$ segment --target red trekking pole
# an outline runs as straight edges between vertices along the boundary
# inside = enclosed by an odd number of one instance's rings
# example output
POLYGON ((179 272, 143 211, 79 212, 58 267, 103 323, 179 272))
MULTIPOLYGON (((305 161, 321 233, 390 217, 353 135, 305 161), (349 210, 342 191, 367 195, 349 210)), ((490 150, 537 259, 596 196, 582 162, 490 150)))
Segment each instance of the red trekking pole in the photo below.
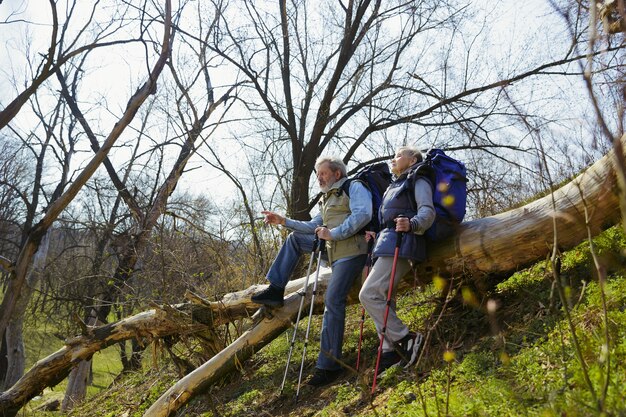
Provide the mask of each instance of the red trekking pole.
MULTIPOLYGON (((371 392, 372 396, 374 394, 376 387, 376 383, 383 346, 384 339, 386 334, 386 328, 389 312, 396 270, 400 247, 402 242, 403 232, 396 232, 397 236, 392 267, 387 297, 382 332, 381 330, 380 342, 378 350, 372 387, 371 392)), ((400 214, 397 218, 406 217, 400 214)))
MULTIPOLYGON (((358 372, 360 365, 360 359, 362 344, 363 332, 365 317, 365 308, 361 305, 361 312, 360 329, 358 346, 357 353, 357 360, 355 369, 358 372)), ((368 254, 364 271, 365 278, 366 280, 368 276, 372 265, 372 251, 374 240, 372 237, 368 243, 368 254)))

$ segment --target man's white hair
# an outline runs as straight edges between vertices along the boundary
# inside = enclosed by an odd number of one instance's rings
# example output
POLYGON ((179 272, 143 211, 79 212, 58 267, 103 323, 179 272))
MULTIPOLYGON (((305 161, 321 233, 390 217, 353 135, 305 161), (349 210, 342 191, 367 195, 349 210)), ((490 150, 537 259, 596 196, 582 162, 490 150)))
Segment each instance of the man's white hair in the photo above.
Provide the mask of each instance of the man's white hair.
POLYGON ((328 156, 321 156, 316 160, 315 167, 316 172, 322 164, 326 163, 329 165, 329 169, 334 172, 341 171, 341 177, 347 177, 347 168, 344 162, 340 158, 328 156))

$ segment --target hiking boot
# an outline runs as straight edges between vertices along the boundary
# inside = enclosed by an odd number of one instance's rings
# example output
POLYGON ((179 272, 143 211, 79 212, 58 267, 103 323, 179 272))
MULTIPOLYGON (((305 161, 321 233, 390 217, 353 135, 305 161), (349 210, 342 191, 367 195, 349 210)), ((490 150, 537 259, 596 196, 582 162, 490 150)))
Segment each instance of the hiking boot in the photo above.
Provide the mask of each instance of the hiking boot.
POLYGON ((402 356, 394 350, 392 351, 382 352, 380 362, 378 368, 378 377, 382 376, 386 370, 394 366, 399 365, 402 361, 402 356))
POLYGON ((275 286, 270 284, 266 289, 253 295, 250 300, 255 303, 273 307, 278 306, 284 306, 284 289, 275 286))
POLYGON ((422 334, 418 332, 409 332, 407 335, 397 342, 395 344, 400 356, 402 357, 401 365, 405 368, 409 367, 415 363, 419 355, 420 350, 422 346, 424 338, 422 334))
POLYGON ((343 369, 332 370, 328 370, 316 368, 314 374, 311 379, 307 383, 308 386, 318 387, 326 385, 334 381, 342 375, 343 369))

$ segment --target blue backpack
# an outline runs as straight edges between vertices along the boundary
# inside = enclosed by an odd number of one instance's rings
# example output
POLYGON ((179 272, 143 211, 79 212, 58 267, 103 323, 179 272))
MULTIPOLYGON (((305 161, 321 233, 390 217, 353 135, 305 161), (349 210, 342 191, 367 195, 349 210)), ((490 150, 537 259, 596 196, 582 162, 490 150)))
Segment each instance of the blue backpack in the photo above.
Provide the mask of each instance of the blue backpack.
POLYGON ((432 226, 425 232, 425 236, 432 241, 442 240, 454 234, 458 226, 462 222, 466 212, 467 188, 467 178, 466 168, 463 163, 448 156, 440 149, 431 149, 427 154, 425 160, 417 166, 409 176, 415 178, 424 177, 433 185, 433 201, 436 213, 436 217, 432 226))
POLYGON ((371 220, 362 231, 372 231, 378 233, 381 229, 379 221, 379 211, 382 201, 383 195, 391 182, 392 177, 387 163, 376 163, 363 168, 342 184, 342 190, 349 196, 349 188, 352 181, 357 180, 361 182, 367 187, 371 194, 372 200, 373 215, 371 220))

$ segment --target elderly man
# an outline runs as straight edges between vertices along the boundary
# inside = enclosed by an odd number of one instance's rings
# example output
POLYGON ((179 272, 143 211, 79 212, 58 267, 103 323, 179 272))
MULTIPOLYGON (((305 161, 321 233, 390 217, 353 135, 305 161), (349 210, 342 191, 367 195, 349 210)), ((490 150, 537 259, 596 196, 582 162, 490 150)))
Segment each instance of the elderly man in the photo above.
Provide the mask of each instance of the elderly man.
POLYGON ((328 261, 332 269, 332 273, 325 296, 325 307, 321 335, 320 350, 314 375, 307 383, 313 386, 320 386, 330 383, 339 377, 342 371, 340 364, 345 322, 346 297, 356 278, 360 276, 366 260, 367 252, 367 243, 361 230, 368 224, 372 216, 371 194, 365 185, 359 181, 351 181, 346 194, 341 187, 347 180, 346 166, 341 159, 332 157, 319 157, 315 165, 319 187, 323 193, 320 212, 311 221, 297 221, 269 211, 263 211, 265 223, 284 226, 292 231, 281 248, 266 276, 270 284, 268 288, 252 296, 253 302, 270 306, 282 306, 285 287, 296 266, 301 255, 312 251, 315 234, 326 242, 328 261))

